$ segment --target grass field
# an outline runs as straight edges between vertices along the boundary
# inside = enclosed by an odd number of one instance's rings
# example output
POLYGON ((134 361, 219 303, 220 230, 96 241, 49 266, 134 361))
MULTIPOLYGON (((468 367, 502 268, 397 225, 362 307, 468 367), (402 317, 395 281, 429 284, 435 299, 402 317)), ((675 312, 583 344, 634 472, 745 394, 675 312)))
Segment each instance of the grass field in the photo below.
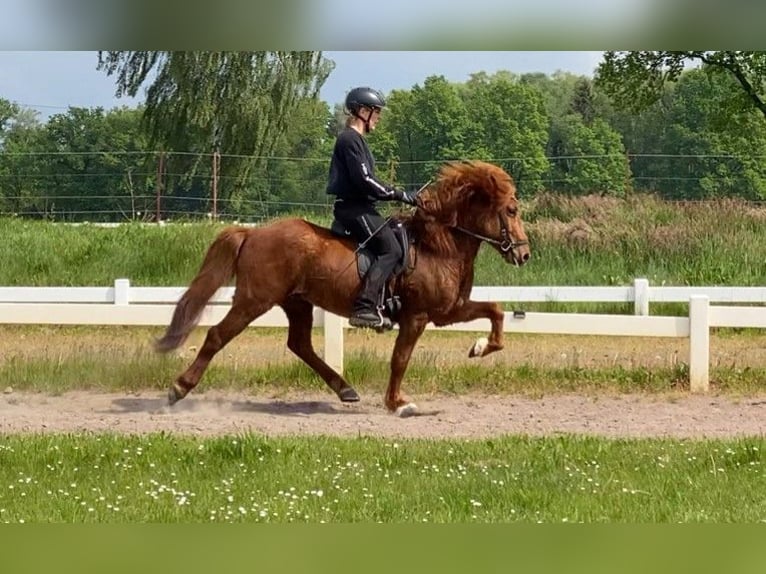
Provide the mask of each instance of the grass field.
POLYGON ((763 467, 766 442, 763 438, 729 441, 609 440, 568 436, 541 438, 508 437, 481 441, 390 441, 361 437, 357 439, 266 438, 250 435, 203 439, 165 435, 129 436, 105 435, 0 436, 0 522, 419 522, 760 522, 766 520, 763 467))

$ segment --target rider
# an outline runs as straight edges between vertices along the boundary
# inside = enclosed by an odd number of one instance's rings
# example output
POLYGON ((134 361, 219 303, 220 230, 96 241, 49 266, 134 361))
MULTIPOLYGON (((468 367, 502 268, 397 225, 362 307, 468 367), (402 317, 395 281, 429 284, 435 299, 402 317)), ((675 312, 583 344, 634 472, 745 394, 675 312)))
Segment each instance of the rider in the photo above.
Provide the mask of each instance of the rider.
POLYGON ((396 200, 411 205, 416 205, 416 193, 400 190, 380 181, 375 175, 374 160, 364 137, 373 130, 378 122, 385 101, 379 92, 369 87, 356 87, 346 95, 345 106, 349 115, 344 129, 337 137, 329 169, 328 193, 337 197, 334 203, 334 217, 350 231, 354 239, 361 243, 367 241, 366 246, 376 255, 366 275, 361 289, 354 303, 349 322, 352 326, 374 328, 389 327, 390 323, 384 318, 378 305, 379 294, 402 254, 401 248, 392 230, 377 210, 375 205, 377 200, 396 200))

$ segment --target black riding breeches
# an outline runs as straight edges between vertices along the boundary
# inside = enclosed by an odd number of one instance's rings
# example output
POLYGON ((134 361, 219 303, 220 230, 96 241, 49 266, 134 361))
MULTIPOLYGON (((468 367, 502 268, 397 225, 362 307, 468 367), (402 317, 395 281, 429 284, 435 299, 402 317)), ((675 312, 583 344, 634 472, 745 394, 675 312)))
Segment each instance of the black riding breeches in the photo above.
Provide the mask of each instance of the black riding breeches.
POLYGON ((393 231, 386 220, 369 204, 346 205, 339 202, 335 205, 334 214, 336 219, 340 221, 359 243, 366 242, 364 246, 376 256, 367 273, 361 289, 354 304, 354 311, 367 310, 374 310, 379 302, 379 296, 387 280, 402 256, 402 249, 393 231))

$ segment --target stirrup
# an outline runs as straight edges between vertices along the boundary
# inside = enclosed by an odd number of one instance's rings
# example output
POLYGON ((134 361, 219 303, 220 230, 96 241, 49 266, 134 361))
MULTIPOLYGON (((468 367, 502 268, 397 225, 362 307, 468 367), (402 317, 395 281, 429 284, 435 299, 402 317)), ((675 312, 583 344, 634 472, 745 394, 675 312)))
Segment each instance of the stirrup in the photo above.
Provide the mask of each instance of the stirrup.
POLYGON ((352 314, 349 320, 349 324, 354 327, 375 329, 376 331, 381 332, 392 329, 393 326, 389 318, 384 316, 378 311, 368 311, 357 314, 352 314))
POLYGON ((379 326, 374 329, 380 333, 387 331, 393 330, 393 323, 388 317, 384 316, 379 326))

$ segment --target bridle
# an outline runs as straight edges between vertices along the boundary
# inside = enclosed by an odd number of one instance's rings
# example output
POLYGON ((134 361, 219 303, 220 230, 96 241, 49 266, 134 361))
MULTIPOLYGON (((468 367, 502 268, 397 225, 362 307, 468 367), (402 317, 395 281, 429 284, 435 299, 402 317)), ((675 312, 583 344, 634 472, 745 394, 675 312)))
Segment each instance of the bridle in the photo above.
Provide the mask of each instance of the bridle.
POLYGON ((482 235, 459 226, 452 226, 453 228, 473 237, 498 247, 501 252, 505 253, 523 245, 528 245, 528 241, 525 240, 517 241, 512 238, 508 229, 501 215, 499 213, 498 215, 501 231, 501 240, 482 235))

